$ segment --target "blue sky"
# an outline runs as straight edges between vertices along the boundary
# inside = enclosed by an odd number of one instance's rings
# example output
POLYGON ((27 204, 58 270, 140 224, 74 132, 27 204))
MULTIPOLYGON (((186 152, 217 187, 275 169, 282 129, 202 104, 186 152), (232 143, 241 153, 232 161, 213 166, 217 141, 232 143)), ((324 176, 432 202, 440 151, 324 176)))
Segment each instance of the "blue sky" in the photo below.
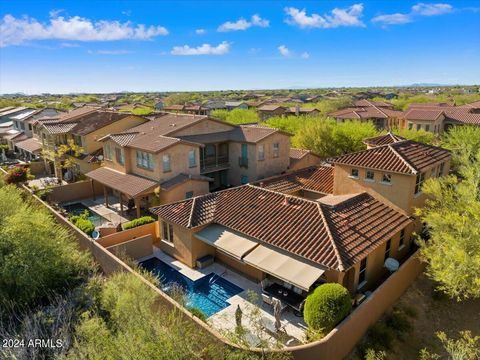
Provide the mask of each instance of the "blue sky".
POLYGON ((53 93, 131 91, 162 91, 320 87, 404 85, 413 83, 480 84, 480 1, 421 2, 417 1, 192 1, 167 2, 143 1, 17 1, 0 2, 0 93, 20 92, 31 93, 49 92, 53 93))

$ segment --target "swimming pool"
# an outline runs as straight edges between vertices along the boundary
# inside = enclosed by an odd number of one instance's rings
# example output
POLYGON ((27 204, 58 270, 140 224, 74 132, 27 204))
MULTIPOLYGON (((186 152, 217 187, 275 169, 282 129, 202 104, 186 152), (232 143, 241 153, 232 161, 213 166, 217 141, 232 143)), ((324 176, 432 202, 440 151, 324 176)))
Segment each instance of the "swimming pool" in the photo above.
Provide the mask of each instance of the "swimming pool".
POLYGON ((192 307, 200 309, 208 318, 223 309, 229 306, 228 299, 237 294, 243 291, 243 289, 223 278, 213 273, 211 273, 195 281, 188 278, 175 269, 157 258, 153 258, 139 263, 142 267, 159 277, 160 281, 160 288, 164 291, 168 293, 174 283, 181 286, 184 290, 188 307, 192 307))
POLYGON ((104 223, 109 221, 107 219, 94 212, 87 207, 81 203, 73 203, 75 204, 64 205, 63 208, 67 211, 69 215, 80 215, 86 210, 87 210, 89 215, 88 218, 95 226, 96 227, 100 226, 104 223))

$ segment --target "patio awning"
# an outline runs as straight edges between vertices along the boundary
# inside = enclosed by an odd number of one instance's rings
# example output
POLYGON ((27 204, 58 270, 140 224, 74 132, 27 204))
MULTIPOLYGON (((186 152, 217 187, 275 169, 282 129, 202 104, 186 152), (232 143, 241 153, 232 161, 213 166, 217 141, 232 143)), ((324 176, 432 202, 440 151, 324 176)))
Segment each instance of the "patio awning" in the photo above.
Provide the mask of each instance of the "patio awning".
POLYGON ((258 243, 243 236, 236 232, 218 224, 213 224, 195 234, 198 239, 207 243, 215 247, 233 257, 240 260, 248 252, 258 245, 258 243))
POLYGON ((278 278, 304 290, 308 291, 311 286, 325 271, 321 269, 308 264, 261 245, 256 248, 243 259, 244 262, 253 266, 278 278))
POLYGON ((15 146, 20 149, 25 150, 25 151, 34 154, 32 153, 37 153, 41 151, 42 149, 42 145, 37 139, 33 138, 28 138, 28 139, 15 143, 15 146))
POLYGON ((104 167, 99 168, 85 174, 85 176, 102 184, 118 191, 132 198, 147 194, 160 185, 157 182, 138 176, 130 174, 126 174, 104 167))

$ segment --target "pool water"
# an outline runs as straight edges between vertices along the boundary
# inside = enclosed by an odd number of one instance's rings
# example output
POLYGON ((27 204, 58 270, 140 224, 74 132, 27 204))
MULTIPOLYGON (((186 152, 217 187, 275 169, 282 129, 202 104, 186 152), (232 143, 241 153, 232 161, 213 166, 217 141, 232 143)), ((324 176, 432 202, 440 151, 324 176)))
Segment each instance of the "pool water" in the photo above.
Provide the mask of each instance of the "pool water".
POLYGON ((108 221, 107 219, 94 212, 87 207, 81 203, 73 203, 75 204, 64 205, 63 208, 67 211, 69 215, 81 215, 86 210, 87 210, 89 215, 88 218, 95 226, 96 227, 100 226, 104 223, 108 221))
POLYGON ((186 298, 186 306, 200 309, 208 318, 231 304, 226 301, 233 296, 243 291, 243 289, 223 278, 213 273, 211 273, 195 281, 188 278, 175 269, 157 258, 153 258, 140 263, 141 266, 155 275, 160 278, 160 288, 164 291, 168 293, 174 284, 178 284, 184 289, 186 298))

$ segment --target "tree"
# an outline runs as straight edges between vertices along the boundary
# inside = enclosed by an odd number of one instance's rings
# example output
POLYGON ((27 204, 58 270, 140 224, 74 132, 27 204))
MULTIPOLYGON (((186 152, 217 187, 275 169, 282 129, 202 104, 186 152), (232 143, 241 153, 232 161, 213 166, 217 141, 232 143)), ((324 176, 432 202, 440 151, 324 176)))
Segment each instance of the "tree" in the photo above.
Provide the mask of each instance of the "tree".
POLYGON ((341 285, 336 283, 327 283, 316 288, 307 298, 305 302, 304 315, 305 321, 309 327, 315 330, 320 331, 325 334, 329 332, 333 328, 350 313, 351 307, 351 299, 348 290, 341 285))
POLYGON ((451 297, 460 300, 471 298, 480 298, 480 229, 478 225, 480 221, 480 131, 463 128, 453 129, 442 141, 452 149, 452 160, 455 166, 456 175, 450 175, 445 177, 428 179, 421 190, 428 196, 425 207, 416 211, 423 221, 428 224, 430 239, 426 241, 419 241, 421 258, 427 263, 426 274, 437 283, 437 288, 451 297))
MULTIPOLYGON (((455 360, 478 360, 480 357, 480 336, 473 336, 470 331, 461 331, 460 336, 457 340, 448 338, 444 332, 437 332, 437 337, 440 341, 443 347, 444 351, 448 354, 450 359, 455 360)), ((420 360, 432 360, 441 359, 442 357, 438 354, 429 352, 427 349, 423 349, 420 353, 420 360)))
POLYGON ((256 123, 260 121, 258 114, 255 109, 235 109, 230 111, 221 109, 215 110, 211 112, 211 117, 236 125, 252 123, 256 123))
MULTIPOLYGON (((66 144, 61 144, 54 150, 43 150, 41 155, 45 158, 52 159, 56 165, 63 169, 70 170, 72 174, 74 181, 75 175, 75 171, 73 170, 76 166, 76 162, 75 158, 80 156, 84 151, 82 147, 76 144, 73 140, 69 139, 66 144)), ((61 178, 61 174, 57 174, 57 177, 61 178)))
POLYGON ((308 121, 297 133, 293 139, 293 145, 310 150, 323 157, 331 157, 362 150, 366 148, 363 139, 378 135, 378 132, 373 124, 369 122, 350 121, 345 123, 336 123, 336 121, 329 119, 323 119, 320 121, 308 121))
POLYGON ((404 138, 415 141, 427 144, 433 144, 436 138, 435 134, 431 132, 423 130, 423 129, 418 130, 408 129, 404 128, 406 129, 394 129, 392 132, 404 138))

